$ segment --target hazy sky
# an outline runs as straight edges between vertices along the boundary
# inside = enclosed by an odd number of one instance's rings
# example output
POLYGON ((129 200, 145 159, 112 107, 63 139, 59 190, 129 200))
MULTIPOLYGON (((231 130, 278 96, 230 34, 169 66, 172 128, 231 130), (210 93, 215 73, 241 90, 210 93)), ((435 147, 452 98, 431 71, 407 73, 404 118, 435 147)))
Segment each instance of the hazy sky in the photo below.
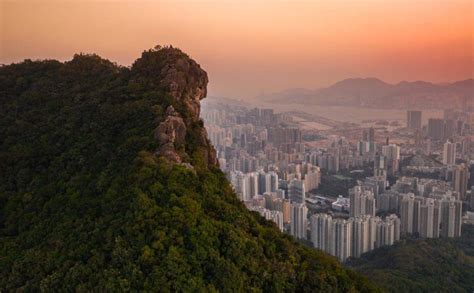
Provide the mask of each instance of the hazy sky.
POLYGON ((317 88, 348 77, 377 77, 389 82, 404 80, 425 80, 439 82, 470 78, 474 76, 474 9, 472 0, 368 0, 258 1, 221 0, 217 1, 87 1, 0 1, 0 62, 5 64, 26 59, 49 58, 69 60, 75 52, 95 53, 123 65, 130 65, 144 50, 158 44, 170 44, 179 47, 199 62, 210 76, 209 94, 244 98, 291 87, 317 88))

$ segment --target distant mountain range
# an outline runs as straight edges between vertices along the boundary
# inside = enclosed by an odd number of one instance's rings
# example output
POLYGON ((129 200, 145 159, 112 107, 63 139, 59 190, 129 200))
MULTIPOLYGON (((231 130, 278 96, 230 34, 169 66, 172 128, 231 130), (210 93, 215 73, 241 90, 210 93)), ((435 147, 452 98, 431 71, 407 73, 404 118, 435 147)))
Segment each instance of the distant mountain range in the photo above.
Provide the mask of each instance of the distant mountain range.
POLYGON ((403 81, 397 84, 390 84, 375 78, 352 78, 340 81, 328 87, 314 90, 299 88, 289 89, 268 95, 259 96, 258 99, 266 102, 279 103, 289 103, 310 104, 338 106, 349 106, 379 108, 435 108, 439 109, 446 108, 453 108, 474 107, 474 79, 470 79, 449 83, 438 84, 422 81, 409 82, 403 81))

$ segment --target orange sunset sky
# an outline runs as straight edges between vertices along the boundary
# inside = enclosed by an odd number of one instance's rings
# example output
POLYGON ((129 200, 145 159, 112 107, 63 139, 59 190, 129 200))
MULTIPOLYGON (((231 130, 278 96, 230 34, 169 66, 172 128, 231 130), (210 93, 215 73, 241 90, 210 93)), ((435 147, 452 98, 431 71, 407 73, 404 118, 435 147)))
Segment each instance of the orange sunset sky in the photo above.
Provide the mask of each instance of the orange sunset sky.
POLYGON ((262 0, 246 1, 229 0, 213 1, 184 0, 166 1, 73 1, 10 1, 0 0, 0 63, 7 64, 28 58, 69 60, 75 52, 95 53, 128 67, 144 50, 158 44, 171 44, 182 49, 199 62, 210 76, 209 94, 244 98, 292 87, 318 88, 349 77, 376 77, 389 82, 398 82, 402 80, 422 80, 441 82, 472 78, 474 74, 474 9, 472 0, 389 0, 371 0, 349 1, 333 0, 291 1, 262 0))

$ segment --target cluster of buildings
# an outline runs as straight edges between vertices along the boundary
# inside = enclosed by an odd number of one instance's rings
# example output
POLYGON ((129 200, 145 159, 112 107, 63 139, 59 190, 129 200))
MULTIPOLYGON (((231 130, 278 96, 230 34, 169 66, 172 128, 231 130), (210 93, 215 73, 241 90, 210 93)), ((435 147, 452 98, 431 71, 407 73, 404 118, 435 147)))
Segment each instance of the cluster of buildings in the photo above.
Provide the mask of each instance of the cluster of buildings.
POLYGON ((349 190, 349 203, 341 198, 334 202, 344 201, 349 210, 349 217, 335 217, 328 213, 317 213, 310 215, 307 206, 301 198, 295 198, 285 199, 283 192, 276 196, 267 192, 260 203, 256 202, 252 203, 249 208, 259 212, 268 219, 274 219, 271 213, 278 213, 276 222, 281 230, 285 231, 283 224, 289 224, 288 232, 296 238, 311 241, 315 247, 337 257, 342 261, 350 257, 358 257, 362 254, 379 247, 392 244, 402 236, 423 238, 454 237, 461 237, 462 211, 462 201, 458 199, 459 195, 450 184, 444 181, 406 177, 401 177, 389 190, 385 189, 386 183, 379 177, 370 177, 349 190))
POLYGON ((462 213, 463 201, 459 199, 459 193, 454 190, 451 185, 444 181, 429 179, 422 179, 411 177, 402 177, 387 191, 381 194, 377 200, 377 210, 381 212, 395 212, 400 215, 401 223, 401 233, 414 235, 424 238, 451 237, 458 237, 461 235, 462 213))
POLYGON ((429 118, 427 125, 423 128, 422 121, 422 111, 414 110, 407 111, 407 128, 422 131, 429 138, 435 140, 447 140, 452 138, 457 135, 461 136, 468 132, 469 128, 469 123, 471 118, 469 113, 451 109, 447 109, 443 111, 443 118, 429 118))
POLYGON ((311 241, 315 247, 337 257, 342 261, 350 257, 360 257, 361 254, 382 246, 391 245, 396 241, 400 239, 400 219, 394 214, 383 218, 367 215, 363 215, 356 217, 352 217, 348 219, 334 218, 331 215, 322 213, 313 215, 310 219, 311 241))
MULTIPOLYGON (((335 137, 327 148, 310 148, 304 143, 302 131, 289 115, 283 114, 275 114, 269 109, 248 109, 236 106, 214 105, 202 111, 202 117, 206 124, 209 138, 216 149, 221 169, 227 173, 239 171, 244 173, 256 172, 260 170, 268 171, 275 170, 281 178, 286 180, 294 174, 299 165, 304 169, 303 163, 309 163, 325 171, 336 173, 342 170, 360 168, 373 161, 375 142, 371 142, 370 152, 363 150, 363 146, 357 147, 342 137, 335 137)), ((367 139, 373 140, 372 136, 367 135, 367 139)), ((370 129, 372 134, 375 129, 370 129)))
POLYGON ((407 129, 411 130, 414 138, 414 145, 420 150, 429 155, 434 154, 440 154, 436 151, 441 150, 443 164, 448 165, 455 164, 456 158, 470 160, 471 150, 471 138, 472 130, 471 125, 472 119, 472 113, 464 111, 460 111, 451 109, 447 109, 443 111, 443 118, 429 118, 426 125, 422 125, 422 111, 407 111, 407 129))
POLYGON ((209 137, 217 152, 220 166, 231 182, 236 193, 249 209, 257 212, 267 219, 273 221, 279 229, 299 239, 311 241, 313 246, 337 257, 342 261, 385 245, 391 245, 402 237, 414 237, 429 238, 461 236, 463 205, 474 209, 474 190, 468 188, 470 176, 469 170, 471 146, 466 134, 470 133, 470 123, 466 116, 456 111, 446 111, 444 119, 430 119, 427 126, 423 126, 422 111, 407 111, 407 127, 389 134, 391 138, 407 138, 407 144, 390 143, 388 137, 382 140, 374 127, 363 128, 358 140, 349 140, 328 131, 324 134, 332 139, 327 147, 315 147, 305 141, 305 134, 289 114, 276 114, 270 109, 250 109, 234 105, 214 104, 203 109, 202 116, 205 122, 209 137), (347 197, 329 198, 317 192, 324 174, 337 174, 349 170, 356 170, 369 166, 374 172, 349 189, 347 197), (407 167, 412 171, 433 176, 434 169, 439 178, 427 178, 403 175, 407 167), (411 156, 416 164, 402 167, 402 162, 411 156), (329 205, 324 211, 318 208, 319 203, 329 201, 329 205), (436 162, 430 165, 424 163, 431 160, 436 162), (389 178, 396 181, 389 185, 389 178), (420 152, 424 157, 419 160, 420 152))

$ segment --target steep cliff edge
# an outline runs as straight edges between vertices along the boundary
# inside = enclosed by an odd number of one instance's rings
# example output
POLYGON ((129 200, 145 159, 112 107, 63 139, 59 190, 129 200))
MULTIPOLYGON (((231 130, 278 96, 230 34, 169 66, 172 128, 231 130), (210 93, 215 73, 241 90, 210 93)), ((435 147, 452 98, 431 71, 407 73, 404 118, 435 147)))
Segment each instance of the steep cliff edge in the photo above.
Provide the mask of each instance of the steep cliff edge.
POLYGON ((163 49, 159 47, 154 50, 147 51, 131 67, 132 80, 140 84, 146 89, 159 89, 167 93, 171 98, 171 104, 166 110, 165 120, 160 123, 155 132, 160 145, 157 153, 172 162, 181 163, 185 158, 180 157, 178 150, 186 144, 186 129, 191 129, 198 132, 193 142, 194 146, 187 146, 201 148, 201 155, 206 163, 212 165, 217 165, 215 153, 200 120, 200 101, 207 95, 208 74, 193 60, 179 50, 175 49, 163 49))
POLYGON ((144 52, 131 68, 120 67, 95 55, 77 55, 69 62, 29 61, 0 67, 0 241, 0 290, 94 291, 193 291, 371 291, 375 288, 359 275, 340 266, 336 260, 318 251, 301 246, 288 236, 281 234, 274 225, 247 209, 239 202, 222 173, 217 168, 215 153, 207 138, 199 113, 199 101, 206 96, 207 75, 198 64, 176 48, 157 48, 144 52))

